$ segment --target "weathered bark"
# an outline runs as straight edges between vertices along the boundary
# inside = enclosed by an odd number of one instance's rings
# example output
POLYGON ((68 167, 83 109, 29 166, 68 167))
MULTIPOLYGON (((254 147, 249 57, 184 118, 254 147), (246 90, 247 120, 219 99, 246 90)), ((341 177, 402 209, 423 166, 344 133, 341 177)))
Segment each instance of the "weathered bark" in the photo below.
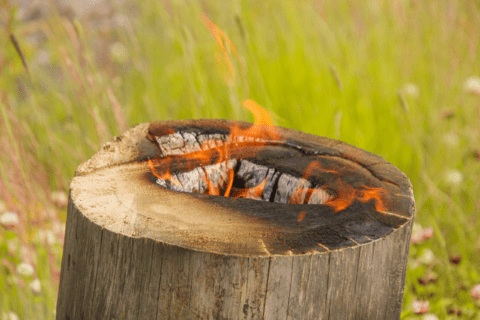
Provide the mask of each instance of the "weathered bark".
MULTIPOLYGON (((239 147, 230 154, 236 161, 236 173, 248 188, 257 185, 261 180, 270 181, 260 198, 267 201, 239 199, 190 193, 194 189, 202 193, 202 174, 195 169, 177 173, 179 192, 157 185, 165 183, 153 175, 147 160, 201 150, 204 141, 226 141, 232 122, 217 120, 193 120, 142 124, 132 128, 78 168, 71 185, 60 286, 57 305, 57 319, 336 319, 395 319, 400 317, 408 255, 409 242, 414 213, 414 202, 411 184, 402 172, 381 158, 340 142, 281 128, 279 141, 271 141, 254 152, 255 146, 239 147), (331 181, 338 172, 343 181, 356 188, 365 185, 388 190, 388 210, 377 211, 374 202, 354 201, 348 208, 336 212, 323 203, 328 200, 320 187, 331 181), (318 188, 311 204, 288 204, 297 185, 307 188, 318 188), (301 178, 312 159, 336 174, 315 172, 306 181, 301 178)), ((171 158, 169 162, 181 167, 181 158, 171 158)), ((220 174, 216 184, 221 185, 225 177, 220 174)), ((235 123, 243 129, 249 126, 245 123, 235 123)), ((212 170, 226 170, 227 164, 212 170)), ((326 195, 336 196, 334 190, 326 195)))

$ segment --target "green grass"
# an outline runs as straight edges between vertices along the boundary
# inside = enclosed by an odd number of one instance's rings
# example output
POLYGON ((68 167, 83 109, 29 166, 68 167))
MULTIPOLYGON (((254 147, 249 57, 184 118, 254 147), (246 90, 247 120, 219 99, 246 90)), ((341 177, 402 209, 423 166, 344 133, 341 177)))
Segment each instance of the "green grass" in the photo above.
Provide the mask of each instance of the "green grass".
POLYGON ((103 143, 120 134, 129 126, 148 121, 187 118, 222 118, 253 121, 253 116, 241 106, 242 99, 252 99, 277 116, 278 125, 341 140, 384 157, 408 175, 414 187, 417 209, 416 222, 423 227, 434 227, 434 238, 411 247, 402 318, 422 318, 412 312, 413 300, 429 301, 430 311, 441 319, 457 319, 449 310, 461 310, 461 319, 479 319, 480 309, 468 292, 480 281, 480 224, 476 213, 480 210, 479 191, 480 161, 472 154, 480 149, 480 96, 464 91, 464 82, 471 76, 480 76, 480 4, 475 0, 427 1, 241 1, 177 1, 142 1, 134 10, 117 8, 115 14, 131 15, 121 26, 92 28, 87 21, 69 20, 54 14, 47 20, 24 23, 16 20, 14 6, 3 5, 2 10, 10 13, 10 18, 0 31, 0 198, 7 208, 20 216, 21 224, 11 230, 0 227, 0 310, 16 312, 21 318, 52 318, 58 284, 61 241, 49 246, 35 237, 37 230, 49 230, 65 221, 65 207, 54 205, 49 192, 56 190, 68 191, 68 184, 77 166, 92 156, 103 143), (235 83, 226 84, 214 57, 219 49, 200 16, 202 12, 227 34, 235 47, 239 58, 229 49, 236 76, 235 83), (21 278, 14 269, 22 261, 30 262, 36 270, 31 278, 21 278), (8 35, 13 31, 30 66, 28 75, 8 35), (37 277, 42 282, 42 294, 32 294, 28 284, 37 277), (42 32, 46 39, 40 46, 27 40, 34 32, 42 32), (28 254, 9 250, 8 241, 30 248, 28 254), (446 178, 450 170, 458 170, 462 176, 459 184, 446 178), (432 273, 436 281, 423 286, 418 280, 432 273), (409 94, 404 88, 409 82, 415 85, 418 94, 409 94), (454 254, 462 258, 458 265, 448 262, 454 254), (42 65, 40 57, 46 56, 50 62, 42 65))

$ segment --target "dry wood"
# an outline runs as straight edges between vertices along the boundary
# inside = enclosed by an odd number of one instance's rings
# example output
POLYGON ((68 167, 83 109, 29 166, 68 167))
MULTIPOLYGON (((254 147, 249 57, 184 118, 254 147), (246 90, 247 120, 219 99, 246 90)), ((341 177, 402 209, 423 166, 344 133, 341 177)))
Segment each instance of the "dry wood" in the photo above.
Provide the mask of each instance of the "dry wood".
MULTIPOLYGON (((279 127, 280 138, 276 141, 244 139, 247 143, 236 140, 227 159, 215 165, 204 163, 192 168, 195 161, 182 159, 182 154, 223 147, 229 140, 229 132, 232 122, 223 120, 190 120, 142 124, 132 128, 78 168, 71 186, 60 287, 57 306, 57 319, 392 319, 399 318, 402 302, 410 235, 414 213, 414 202, 411 184, 403 173, 380 157, 340 142, 279 127), (325 204, 336 197, 343 184, 356 188, 384 188, 388 194, 388 210, 376 211, 375 201, 354 201, 347 209, 336 212, 325 204), (205 195, 209 179, 219 188, 224 188, 231 168, 235 170, 235 190, 253 188, 264 181, 266 186, 256 200, 205 195), (168 158, 172 166, 173 179, 160 179, 152 173, 147 159, 152 159, 156 171, 163 171, 162 160, 168 158), (302 178, 312 161, 328 171, 313 170, 307 179, 302 178), (306 198, 310 204, 290 204, 303 202, 306 198)), ((248 128, 249 124, 236 122, 242 128, 248 128)))

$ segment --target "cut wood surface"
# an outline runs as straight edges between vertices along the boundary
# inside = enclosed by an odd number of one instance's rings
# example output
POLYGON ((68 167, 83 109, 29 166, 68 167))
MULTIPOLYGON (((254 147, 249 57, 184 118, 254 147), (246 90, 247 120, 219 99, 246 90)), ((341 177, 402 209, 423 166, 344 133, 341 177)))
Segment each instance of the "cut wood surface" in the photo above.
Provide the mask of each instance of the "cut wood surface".
POLYGON ((212 165, 212 160, 186 159, 183 155, 221 147, 228 141, 232 124, 247 130, 252 124, 223 120, 185 120, 140 124, 104 146, 102 150, 78 168, 72 181, 56 319, 390 319, 400 318, 411 228, 414 214, 414 202, 411 184, 403 173, 380 157, 341 142, 279 127, 275 139, 266 136, 255 139, 237 137, 229 150, 228 159, 212 165), (235 170, 235 178, 243 185, 233 184, 232 195, 265 182, 260 193, 251 192, 246 199, 203 194, 213 184, 221 190, 229 179, 228 170, 235 170), (348 207, 337 211, 327 204, 333 204, 346 184, 364 196, 368 190, 383 190, 382 199, 357 196, 348 207), (153 173, 164 170, 167 156, 172 178, 163 180, 153 173), (324 170, 313 170, 305 177, 313 160, 324 170))

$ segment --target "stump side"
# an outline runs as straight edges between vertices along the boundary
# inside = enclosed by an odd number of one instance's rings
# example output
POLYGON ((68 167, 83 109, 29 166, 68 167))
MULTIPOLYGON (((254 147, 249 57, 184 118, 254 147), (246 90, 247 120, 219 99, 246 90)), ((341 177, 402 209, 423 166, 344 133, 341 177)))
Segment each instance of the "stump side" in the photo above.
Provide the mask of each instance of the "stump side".
POLYGON ((70 199, 56 319, 293 319, 399 319, 401 311, 411 228, 411 221, 385 238, 358 247, 319 253, 291 256, 259 257, 244 257, 223 255, 186 249, 149 239, 128 237, 102 228, 85 217, 70 199))

